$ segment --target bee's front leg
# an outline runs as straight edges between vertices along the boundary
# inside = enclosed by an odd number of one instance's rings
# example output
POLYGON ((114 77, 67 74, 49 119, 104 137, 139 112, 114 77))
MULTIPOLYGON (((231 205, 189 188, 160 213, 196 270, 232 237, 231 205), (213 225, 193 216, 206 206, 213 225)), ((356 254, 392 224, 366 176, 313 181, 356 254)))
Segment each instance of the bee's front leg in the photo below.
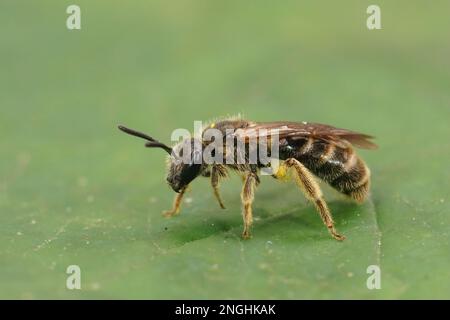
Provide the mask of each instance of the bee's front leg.
POLYGON ((250 229, 252 225, 253 220, 252 213, 252 203, 254 199, 254 192, 256 187, 259 182, 258 176, 254 172, 250 172, 246 174, 244 183, 243 188, 241 194, 241 199, 243 207, 243 213, 244 229, 242 235, 243 239, 250 239, 250 229))
POLYGON ((182 199, 184 195, 187 188, 188 187, 184 187, 180 192, 176 194, 173 201, 173 205, 172 209, 168 210, 163 212, 163 215, 168 218, 178 214, 180 210, 182 199))

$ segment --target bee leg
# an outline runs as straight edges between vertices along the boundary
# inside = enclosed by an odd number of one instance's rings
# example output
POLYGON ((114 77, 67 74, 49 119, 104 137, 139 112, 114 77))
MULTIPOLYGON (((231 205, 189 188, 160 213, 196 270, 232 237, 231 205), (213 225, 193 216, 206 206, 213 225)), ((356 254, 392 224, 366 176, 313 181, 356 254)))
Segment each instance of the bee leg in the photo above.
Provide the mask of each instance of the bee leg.
POLYGON ((168 218, 178 214, 179 213, 182 200, 183 197, 187 188, 185 186, 180 192, 176 194, 173 201, 173 205, 172 209, 168 210, 163 212, 163 215, 168 218))
POLYGON ((220 171, 223 169, 221 169, 217 165, 212 167, 211 172, 211 185, 213 189, 214 195, 222 209, 225 209, 222 199, 219 192, 219 181, 222 176, 224 176, 224 171, 220 171))
POLYGON ((293 158, 290 158, 285 161, 285 165, 288 167, 294 167, 296 174, 295 176, 297 183, 304 193, 309 200, 313 202, 323 221, 333 238, 340 241, 344 240, 346 238, 342 235, 341 235, 336 231, 332 217, 327 205, 322 196, 322 192, 317 182, 307 168, 297 160, 293 158))
POLYGON ((241 194, 241 199, 243 207, 243 213, 244 229, 242 235, 242 239, 250 239, 250 229, 253 221, 252 212, 252 203, 254 199, 254 191, 259 181, 259 180, 255 173, 251 172, 246 175, 243 187, 241 194))

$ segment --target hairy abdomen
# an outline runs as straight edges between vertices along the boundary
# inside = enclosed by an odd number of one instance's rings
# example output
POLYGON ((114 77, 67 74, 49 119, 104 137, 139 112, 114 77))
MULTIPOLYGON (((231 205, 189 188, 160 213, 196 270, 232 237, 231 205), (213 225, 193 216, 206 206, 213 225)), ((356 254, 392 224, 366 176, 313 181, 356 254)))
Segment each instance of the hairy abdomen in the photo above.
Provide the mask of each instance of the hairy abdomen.
POLYGON ((338 191, 349 196, 359 202, 364 201, 367 196, 370 185, 370 171, 364 162, 355 152, 352 147, 342 147, 320 140, 310 139, 299 139, 287 141, 285 147, 281 146, 281 152, 284 158, 294 157, 309 169, 314 174, 329 184, 338 191))

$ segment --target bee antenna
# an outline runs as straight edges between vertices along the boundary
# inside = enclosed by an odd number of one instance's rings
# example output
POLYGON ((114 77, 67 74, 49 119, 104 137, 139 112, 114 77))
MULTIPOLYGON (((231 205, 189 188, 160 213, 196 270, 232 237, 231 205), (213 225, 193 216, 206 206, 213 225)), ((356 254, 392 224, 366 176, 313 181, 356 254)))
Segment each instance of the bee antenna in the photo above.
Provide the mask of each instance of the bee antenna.
POLYGON ((141 132, 135 131, 137 130, 130 129, 124 126, 120 125, 117 127, 122 131, 128 134, 142 138, 152 142, 153 142, 157 141, 153 138, 141 132))
POLYGON ((167 153, 171 154, 173 149, 155 139, 143 133, 126 127, 119 124, 118 128, 122 131, 128 134, 138 137, 142 138, 149 141, 144 145, 147 147, 156 147, 164 149, 167 153))

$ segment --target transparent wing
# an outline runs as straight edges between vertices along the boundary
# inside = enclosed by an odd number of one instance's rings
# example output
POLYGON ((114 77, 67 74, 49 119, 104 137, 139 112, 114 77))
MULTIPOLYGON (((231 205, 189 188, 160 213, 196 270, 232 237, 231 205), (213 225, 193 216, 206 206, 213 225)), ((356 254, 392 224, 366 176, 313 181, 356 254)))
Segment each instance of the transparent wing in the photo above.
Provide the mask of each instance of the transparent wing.
POLYGON ((279 139, 287 138, 294 139, 308 138, 309 137, 326 141, 343 147, 351 144, 357 147, 365 149, 376 149, 378 145, 369 140, 375 138, 369 135, 368 135, 345 129, 337 128, 328 125, 316 123, 279 121, 277 122, 255 122, 244 128, 237 129, 234 133, 235 137, 246 139, 255 138, 264 136, 269 137, 277 132, 279 136, 279 139))

